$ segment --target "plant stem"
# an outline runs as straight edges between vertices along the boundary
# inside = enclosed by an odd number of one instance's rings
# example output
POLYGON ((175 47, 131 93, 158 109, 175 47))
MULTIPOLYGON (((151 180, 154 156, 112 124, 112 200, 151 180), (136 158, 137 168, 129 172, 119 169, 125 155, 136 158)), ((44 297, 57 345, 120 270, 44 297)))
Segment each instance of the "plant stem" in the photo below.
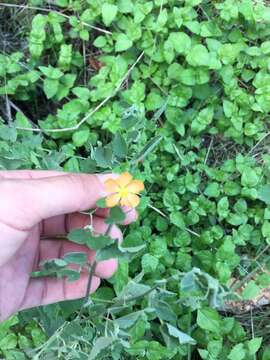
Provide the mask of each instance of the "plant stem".
MULTIPOLYGON (((95 273, 95 270, 97 265, 97 261, 95 260, 92 265, 90 269, 89 274, 86 291, 83 303, 80 310, 79 315, 79 317, 82 313, 84 307, 87 303, 88 301, 91 288, 92 284, 93 277, 95 273)), ((110 232, 112 228, 112 224, 110 224, 107 229, 105 233, 105 236, 109 236, 110 232)))
POLYGON ((95 260, 90 269, 88 280, 86 291, 84 302, 84 304, 87 303, 89 295, 91 288, 93 278, 97 264, 97 263, 95 260))

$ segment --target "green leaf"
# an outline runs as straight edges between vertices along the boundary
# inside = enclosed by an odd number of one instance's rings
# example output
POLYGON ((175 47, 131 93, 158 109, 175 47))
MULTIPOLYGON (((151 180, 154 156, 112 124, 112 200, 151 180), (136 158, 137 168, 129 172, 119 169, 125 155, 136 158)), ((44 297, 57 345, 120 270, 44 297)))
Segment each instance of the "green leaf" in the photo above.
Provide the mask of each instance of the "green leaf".
POLYGON ((117 224, 122 223, 125 219, 126 215, 124 211, 118 206, 111 208, 110 211, 109 216, 106 218, 105 223, 108 224, 117 224))
POLYGON ((95 259, 97 260, 95 261, 102 261, 114 258, 115 259, 119 258, 123 256, 123 252, 119 249, 119 246, 116 241, 113 244, 102 248, 98 250, 97 250, 95 259))
POLYGON ((88 158, 84 159, 80 159, 79 162, 80 171, 86 174, 92 174, 96 172, 96 164, 95 160, 88 158))
POLYGON ((145 102, 146 109, 149 111, 153 111, 159 109, 163 106, 164 102, 164 100, 162 96, 158 93, 153 91, 148 94, 148 95, 145 102))
POLYGON ((78 130, 73 133, 72 138, 73 142, 76 147, 80 147, 84 145, 87 141, 90 135, 90 131, 88 127, 86 127, 78 130))
POLYGON ((102 6, 102 17, 103 21, 106 26, 109 26, 115 18, 117 14, 118 10, 117 6, 108 3, 104 3, 102 6))
POLYGON ((239 55, 242 50, 245 49, 245 45, 242 43, 237 43, 235 44, 224 44, 220 47, 218 52, 220 60, 225 64, 232 64, 235 62, 239 55))
POLYGON ((62 44, 60 50, 58 61, 58 65, 61 69, 65 70, 69 70, 71 64, 72 58, 72 45, 62 44))
POLYGON ((198 134, 207 128, 208 124, 209 126, 213 120, 214 112, 214 110, 212 106, 210 106, 200 111, 194 120, 192 121, 191 128, 193 132, 193 133, 198 134))
POLYGON ((124 51, 132 47, 133 43, 128 37, 127 35, 123 34, 119 34, 116 36, 115 51, 120 52, 124 51))
POLYGON ((122 289, 127 285, 129 278, 129 262, 127 261, 121 260, 123 261, 119 262, 117 270, 113 276, 110 280, 110 281, 113 285, 114 290, 117 296, 121 293, 122 289))
POLYGON ((226 117, 230 118, 235 111, 237 111, 237 107, 235 106, 233 102, 226 100, 224 100, 223 103, 223 107, 224 113, 226 117))
POLYGON ((43 83, 43 88, 46 95, 47 99, 51 99, 53 97, 57 94, 59 84, 58 80, 48 79, 50 78, 46 79, 45 79, 43 83))
MULTIPOLYGON (((16 125, 20 127, 23 127, 31 129, 31 124, 27 118, 22 112, 18 111, 16 114, 16 125)), ((1 126, 0 128, 0 134, 1 132, 1 126)), ((1 133, 0 136, 1 138, 1 133)), ((15 132, 16 134, 16 131, 15 132)))
POLYGON ((266 203, 268 206, 270 203, 270 185, 264 185, 260 187, 258 191, 258 198, 262 201, 266 203))
POLYGON ((261 44, 261 49, 263 53, 263 54, 268 55, 266 54, 270 54, 270 41, 266 41, 261 44))
POLYGON ((47 67, 43 66, 39 66, 40 71, 47 77, 54 80, 57 80, 64 75, 62 71, 60 69, 52 67, 52 66, 47 67))
POLYGON ((87 29, 82 29, 79 33, 80 38, 85 41, 89 41, 89 33, 87 29))
MULTIPOLYGON (((72 281, 75 280, 79 279, 80 275, 78 271, 70 269, 65 268, 70 263, 64 259, 65 258, 61 259, 56 258, 58 259, 51 259, 43 261, 40 265, 40 270, 36 271, 31 274, 32 277, 50 276, 57 277, 68 277, 68 279, 72 281)), ((79 255, 80 259, 81 261, 81 255, 79 255)), ((76 260, 75 257, 74 260, 76 260)))
POLYGON ((220 194, 220 187, 218 183, 214 182, 213 183, 209 183, 206 188, 204 192, 205 195, 209 197, 214 197, 214 198, 219 196, 220 194))
POLYGON ((16 142, 17 138, 17 131, 15 127, 11 127, 6 125, 4 125, 0 123, 0 139, 7 141, 10 141, 12 143, 16 142))
POLYGON ((252 339, 247 342, 248 353, 249 356, 253 356, 257 353, 261 346, 263 338, 261 337, 257 337, 252 339))
POLYGON ((138 320, 142 314, 142 311, 138 311, 131 313, 127 315, 117 318, 115 321, 119 327, 123 329, 127 329, 134 325, 138 320))
POLYGON ((107 42, 107 40, 105 36, 98 36, 95 40, 93 44, 95 47, 100 48, 104 48, 102 47, 106 46, 107 42))
POLYGON ((126 142, 123 136, 118 132, 117 132, 112 142, 112 146, 113 152, 114 155, 120 158, 125 158, 127 154, 127 150, 128 151, 126 142))
POLYGON ((56 269, 65 267, 68 263, 64 259, 54 258, 56 259, 51 259, 43 261, 41 264, 44 268, 49 269, 56 269))
POLYGON ((188 29, 193 33, 199 35, 201 30, 201 27, 200 22, 199 22, 195 20, 193 21, 186 21, 184 24, 184 26, 188 29))
POLYGON ((65 268, 63 269, 58 270, 54 276, 56 275, 58 278, 62 278, 65 277, 70 282, 76 281, 80 279, 80 272, 72 269, 65 268))
POLYGON ((66 253, 64 256, 63 260, 69 263, 72 263, 80 265, 85 265, 87 262, 87 255, 86 253, 78 252, 73 252, 69 253, 66 253))
POLYGON ((270 357, 270 348, 268 347, 269 348, 265 348, 263 352, 262 360, 268 360, 270 357))
POLYGON ((133 2, 130 0, 118 0, 118 10, 123 13, 131 13, 133 11, 134 7, 133 2))
POLYGON ((253 299, 259 294, 261 289, 260 288, 255 282, 256 281, 251 280, 244 289, 242 293, 242 296, 244 300, 249 300, 253 299))
POLYGON ((180 345, 186 344, 195 345, 196 343, 196 342, 192 337, 185 333, 181 331, 175 327, 170 324, 166 324, 169 334, 172 336, 178 339, 180 345))
POLYGON ((198 349, 198 352, 201 358, 201 359, 206 360, 209 358, 209 356, 208 358, 209 352, 207 350, 203 349, 198 349))
POLYGON ((243 224, 246 223, 247 219, 247 216, 244 214, 238 214, 230 213, 228 217, 227 218, 228 223, 232 224, 230 225, 238 226, 243 224))
POLYGON ((154 359, 159 360, 166 359, 171 359, 176 355, 177 349, 173 348, 168 348, 164 346, 162 346, 159 342, 155 341, 150 341, 147 347, 147 359, 150 360, 154 359))
POLYGON ((79 98, 83 100, 88 100, 90 96, 90 90, 88 88, 84 87, 76 87, 72 89, 72 93, 78 97, 79 98))
POLYGON ((106 196, 105 198, 101 198, 96 201, 96 203, 97 207, 102 208, 107 208, 106 200, 106 196))
POLYGON ((172 45, 176 52, 180 54, 184 54, 188 52, 190 49, 191 45, 191 41, 190 37, 186 34, 182 32, 171 32, 167 41, 172 44, 172 45))
POLYGON ((168 76, 171 80, 172 79, 180 81, 180 76, 183 70, 183 68, 180 64, 176 63, 174 63, 169 66, 167 72, 168 70, 168 76))
POLYGON ((193 7, 199 5, 201 3, 202 3, 203 0, 185 0, 185 4, 188 6, 192 6, 193 7))
POLYGON ((197 323, 200 328, 215 333, 220 333, 221 329, 221 323, 220 318, 218 314, 214 309, 210 308, 203 308, 198 310, 197 317, 197 323))
POLYGON ((170 221, 179 228, 181 229, 185 229, 186 225, 185 224, 184 218, 180 211, 177 211, 170 214, 170 221))
POLYGON ((93 347, 92 348, 89 356, 89 360, 93 360, 98 358, 99 356, 99 359, 101 355, 104 350, 108 350, 111 346, 115 340, 113 337, 99 337, 95 342, 93 347))
POLYGON ((229 213, 229 202, 227 197, 224 197, 219 200, 217 208, 218 214, 219 215, 221 219, 223 219, 227 217, 229 213))
POLYGON ((243 360, 246 356, 246 351, 245 351, 243 343, 242 343, 235 345, 229 354, 228 357, 229 360, 243 360))
POLYGON ((17 342, 17 337, 15 333, 9 333, 11 334, 7 334, 4 338, 0 340, 0 350, 4 351, 16 348, 17 342))
POLYGON ((140 251, 146 247, 146 244, 141 244, 141 245, 130 247, 132 246, 128 247, 127 247, 119 245, 120 250, 124 252, 130 253, 130 254, 139 252, 140 251))
POLYGON ((198 66, 208 66, 210 62, 210 58, 209 53, 207 49, 204 45, 199 45, 194 45, 188 53, 186 59, 189 64, 195 67, 198 66))
POLYGON ((111 166, 112 164, 112 150, 110 146, 105 146, 107 147, 98 147, 94 149, 93 156, 94 159, 97 163, 97 165, 103 168, 107 168, 111 166))
POLYGON ((4 337, 4 335, 8 333, 9 329, 13 326, 19 323, 19 319, 18 319, 17 315, 13 315, 13 316, 3 322, 0 323, 0 336, 3 337, 4 337))
POLYGON ((245 168, 243 172, 241 178, 241 183, 243 186, 250 187, 254 187, 258 184, 259 180, 259 178, 255 171, 256 170, 254 170, 250 168, 245 168))
POLYGON ((141 260, 142 270, 146 273, 151 273, 155 271, 159 263, 159 259, 154 256, 150 254, 144 254, 141 260))
POLYGON ((123 247, 119 245, 117 241, 114 240, 114 243, 97 251, 96 255, 96 259, 97 261, 101 261, 113 258, 122 258, 126 260, 128 260, 133 257, 132 256, 140 251, 145 248, 145 244, 139 246, 131 247, 123 247))
POLYGON ((270 222, 266 220, 266 221, 263 222, 262 229, 262 233, 265 238, 266 238, 268 243, 270 242, 270 222))
POLYGON ((84 228, 80 229, 75 229, 71 230, 69 234, 67 236, 68 240, 69 240, 73 242, 78 244, 85 245, 90 237, 92 236, 88 229, 83 229, 84 228))
POLYGON ((89 236, 87 239, 85 244, 91 249, 94 250, 98 250, 102 249, 115 242, 115 240, 105 235, 94 236, 91 234, 89 234, 89 236))
POLYGON ((194 69, 190 68, 191 69, 185 69, 179 73, 179 79, 183 84, 191 86, 195 85, 196 81, 196 71, 194 69))
POLYGON ((66 87, 70 89, 73 86, 76 79, 76 74, 66 74, 62 76, 60 82, 62 84, 66 87))

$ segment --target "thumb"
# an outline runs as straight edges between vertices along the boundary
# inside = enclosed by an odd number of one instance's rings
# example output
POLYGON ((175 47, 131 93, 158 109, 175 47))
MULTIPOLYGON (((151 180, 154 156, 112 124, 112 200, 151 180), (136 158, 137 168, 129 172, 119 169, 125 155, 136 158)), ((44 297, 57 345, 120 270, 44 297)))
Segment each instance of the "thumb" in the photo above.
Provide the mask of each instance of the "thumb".
POLYGON ((0 181, 1 204, 0 207, 0 218, 7 218, 9 224, 12 216, 12 224, 22 229, 28 229, 43 219, 63 214, 86 210, 96 206, 96 201, 100 198, 106 196, 103 184, 104 180, 112 175, 67 174, 65 175, 37 179, 23 180, 6 180, 0 181))

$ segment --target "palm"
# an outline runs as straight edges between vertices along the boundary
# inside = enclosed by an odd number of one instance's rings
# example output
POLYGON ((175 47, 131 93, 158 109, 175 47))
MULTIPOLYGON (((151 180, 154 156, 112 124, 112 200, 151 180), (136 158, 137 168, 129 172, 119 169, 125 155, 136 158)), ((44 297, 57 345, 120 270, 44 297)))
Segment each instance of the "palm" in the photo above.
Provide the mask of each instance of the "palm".
MULTIPOLYGON (((46 304, 63 300, 81 298, 85 293, 87 285, 88 274, 82 274, 79 280, 75 282, 69 282, 64 279, 48 278, 31 278, 31 272, 37 269, 40 262, 53 258, 58 258, 69 252, 87 252, 89 261, 93 261, 95 255, 94 251, 88 249, 82 245, 74 244, 66 240, 58 240, 52 235, 59 234, 63 234, 74 228, 83 227, 89 223, 89 216, 76 213, 64 217, 70 220, 63 220, 63 216, 54 217, 45 221, 42 224, 34 226, 26 235, 22 245, 8 263, 0 267, 1 274, 0 283, 0 309, 2 309, 3 313, 10 314, 22 309, 46 304), (45 235, 47 240, 40 240, 40 235, 45 235), (66 227, 68 223, 68 230, 66 227)), ((102 261, 97 265, 95 275, 92 280, 91 292, 94 292, 98 287, 100 283, 100 278, 107 278, 112 276, 117 266, 116 260, 112 260, 102 261)), ((93 224, 97 232, 102 233, 106 231, 107 226, 101 217, 94 217, 93 224)), ((112 229, 111 236, 118 239, 122 234, 116 227, 112 229)))
POLYGON ((35 304, 35 299, 40 299, 42 296, 41 292, 35 294, 29 286, 30 274, 33 269, 37 266, 40 253, 39 242, 39 231, 38 226, 35 226, 33 230, 29 232, 28 236, 26 236, 26 240, 18 251, 9 262, 1 267, 0 289, 4 289, 4 296, 0 298, 0 303, 2 302, 0 307, 4 312, 9 314, 14 312, 23 307, 25 301, 35 304))

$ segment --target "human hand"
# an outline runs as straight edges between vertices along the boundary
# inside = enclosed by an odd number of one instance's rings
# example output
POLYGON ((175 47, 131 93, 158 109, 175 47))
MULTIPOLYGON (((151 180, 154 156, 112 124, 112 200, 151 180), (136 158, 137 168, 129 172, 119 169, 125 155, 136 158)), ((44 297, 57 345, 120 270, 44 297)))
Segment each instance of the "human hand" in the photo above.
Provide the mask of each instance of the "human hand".
MULTIPOLYGON (((65 253, 81 251, 87 252, 90 262, 94 261, 95 253, 84 246, 72 243, 67 240, 57 240, 54 235, 68 233, 71 229, 84 227, 89 224, 89 216, 78 212, 94 208, 97 200, 105 196, 103 183, 108 175, 96 175, 70 174, 53 171, 0 171, 0 321, 4 320, 16 311, 36 306, 83 297, 86 291, 88 274, 82 274, 80 280, 73 282, 68 282, 64 279, 48 278, 30 278, 31 272, 37 270, 38 264, 42 261, 63 256, 65 253), (41 236, 46 236, 46 240, 41 240, 41 236)), ((111 277, 117 268, 117 262, 114 258, 98 263, 91 285, 91 293, 97 289, 101 280, 111 277)), ((96 233, 105 233, 108 226, 104 221, 107 214, 106 210, 98 209, 93 218, 93 226, 96 233)), ((110 233, 110 237, 121 240, 122 236, 120 229, 114 225, 110 233)), ((125 224, 130 223, 136 219, 136 212, 132 210, 127 212, 125 224)))

